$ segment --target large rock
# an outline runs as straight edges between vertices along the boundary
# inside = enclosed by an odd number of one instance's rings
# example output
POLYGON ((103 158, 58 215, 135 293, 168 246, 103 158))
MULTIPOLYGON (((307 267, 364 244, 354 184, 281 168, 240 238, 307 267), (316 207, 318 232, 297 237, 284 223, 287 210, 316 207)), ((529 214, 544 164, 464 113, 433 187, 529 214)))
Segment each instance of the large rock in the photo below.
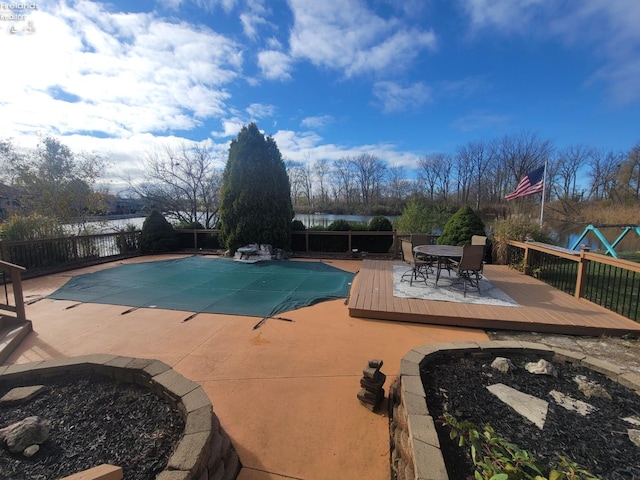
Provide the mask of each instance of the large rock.
POLYGON ((49 435, 50 429, 50 424, 49 420, 41 419, 36 416, 31 416, 4 428, 0 429, 0 440, 4 441, 11 452, 16 453, 22 452, 28 447, 35 444, 39 445, 46 441, 49 435))

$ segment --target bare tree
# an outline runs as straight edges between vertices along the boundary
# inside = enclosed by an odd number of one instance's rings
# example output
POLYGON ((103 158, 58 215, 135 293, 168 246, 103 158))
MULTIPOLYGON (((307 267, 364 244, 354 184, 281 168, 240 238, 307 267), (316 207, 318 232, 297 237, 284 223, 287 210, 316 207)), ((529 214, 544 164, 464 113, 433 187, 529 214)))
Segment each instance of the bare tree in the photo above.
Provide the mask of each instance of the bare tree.
POLYGON ((217 221, 220 202, 220 192, 222 173, 213 167, 214 152, 203 145, 189 145, 183 144, 177 150, 167 146, 162 150, 149 153, 144 161, 144 174, 147 181, 138 185, 129 178, 128 183, 131 190, 140 197, 147 200, 151 205, 181 222, 188 223, 200 222, 206 228, 213 228, 217 221))
POLYGON ((454 165, 454 161, 452 156, 448 154, 440 154, 438 157, 438 163, 440 174, 438 180, 438 191, 443 200, 446 202, 451 191, 453 179, 454 165))
POLYGON ((286 168, 290 181, 292 198, 295 204, 300 204, 302 199, 308 207, 313 207, 313 173, 310 163, 300 164, 293 162, 286 162, 286 168))
POLYGON ((332 173, 334 180, 334 198, 337 202, 341 199, 348 204, 353 202, 355 195, 355 173, 353 163, 347 158, 341 158, 333 162, 334 169, 332 173))
POLYGON ((320 203, 324 203, 328 201, 328 179, 330 172, 330 167, 328 159, 318 159, 314 165, 314 172, 318 183, 320 199, 320 203))
POLYGON ((401 166, 391 166, 388 170, 386 194, 394 208, 399 209, 402 201, 407 197, 411 187, 411 182, 406 177, 405 169, 401 166))
POLYGON ((362 202, 365 206, 369 206, 379 199, 381 191, 382 184, 386 174, 387 167, 385 162, 374 155, 365 153, 350 159, 355 175, 360 187, 360 194, 362 202))
POLYGON ((455 168, 457 200, 462 203, 468 203, 472 176, 472 169, 471 164, 467 162, 465 158, 459 155, 455 155, 455 168))
POLYGON ((441 182, 443 155, 436 153, 437 154, 425 155, 418 160, 418 169, 417 173, 418 177, 423 184, 423 188, 426 192, 429 199, 433 201, 435 198, 438 186, 441 182))
POLYGON ((624 188, 628 195, 635 199, 640 199, 640 144, 633 147, 622 162, 620 173, 620 180, 624 187, 624 188))
POLYGON ((578 172, 587 162, 591 153, 591 149, 583 144, 578 144, 565 148, 557 153, 554 166, 557 170, 557 174, 561 181, 560 190, 561 188, 560 196, 566 199, 575 198, 578 193, 576 189, 578 172))
POLYGON ((486 173, 492 161, 493 152, 489 143, 483 139, 476 141, 471 141, 464 145, 458 148, 457 156, 460 160, 470 166, 472 179, 475 183, 476 203, 475 207, 477 211, 480 207, 481 196, 483 187, 483 183, 486 179, 486 173))
POLYGON ((607 198, 614 198, 618 181, 617 175, 623 160, 623 155, 619 153, 609 152, 599 149, 592 149, 588 162, 589 170, 588 174, 591 179, 591 183, 589 197, 594 200, 599 200, 607 198))
POLYGON ((503 192, 505 195, 510 190, 526 175, 533 170, 543 165, 547 159, 551 156, 553 149, 550 141, 541 139, 535 134, 527 132, 523 132, 517 135, 505 135, 498 143, 496 153, 499 157, 502 164, 514 183, 503 192))

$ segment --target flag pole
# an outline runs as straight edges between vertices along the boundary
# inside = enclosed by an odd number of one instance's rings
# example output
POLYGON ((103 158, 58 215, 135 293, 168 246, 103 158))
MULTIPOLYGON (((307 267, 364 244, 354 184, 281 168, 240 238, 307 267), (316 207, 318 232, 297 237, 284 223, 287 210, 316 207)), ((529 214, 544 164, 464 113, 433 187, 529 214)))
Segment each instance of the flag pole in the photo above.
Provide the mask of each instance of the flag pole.
POLYGON ((544 209, 545 201, 545 197, 547 181, 546 179, 547 169, 547 164, 548 160, 546 157, 545 159, 543 177, 543 186, 542 195, 541 208, 539 224, 542 229, 543 223, 544 209))

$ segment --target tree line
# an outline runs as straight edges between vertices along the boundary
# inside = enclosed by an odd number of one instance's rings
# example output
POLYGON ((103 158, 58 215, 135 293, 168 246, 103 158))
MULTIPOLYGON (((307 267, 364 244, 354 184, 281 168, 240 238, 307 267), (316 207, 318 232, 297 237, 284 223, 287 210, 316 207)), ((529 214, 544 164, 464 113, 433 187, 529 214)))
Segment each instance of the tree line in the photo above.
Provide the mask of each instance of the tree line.
POLYGON ((579 144, 560 149, 554 148, 551 142, 526 131, 491 140, 473 140, 458 147, 454 154, 434 153, 421 156, 414 171, 392 165, 373 154, 365 153, 332 161, 321 159, 314 162, 287 162, 294 204, 298 208, 308 207, 314 211, 344 204, 369 210, 378 206, 386 206, 396 210, 411 197, 421 197, 433 202, 439 201, 473 205, 477 210, 486 205, 506 204, 505 197, 524 176, 547 162, 546 187, 546 200, 581 201, 593 201, 610 200, 623 203, 640 201, 640 143, 625 152, 608 151, 579 144))
MULTIPOLYGON (((547 200, 580 201, 607 201, 629 205, 640 201, 640 142, 626 152, 608 151, 579 144, 560 149, 554 148, 552 142, 528 131, 491 140, 478 139, 459 146, 454 153, 433 153, 422 156, 414 169, 393 165, 372 153, 343 157, 336 160, 320 159, 301 162, 285 161, 294 208, 299 212, 316 212, 378 214, 400 214, 409 199, 421 198, 433 203, 466 204, 479 209, 485 206, 506 204, 505 195, 514 189, 520 179, 547 161, 547 200)), ((17 198, 22 213, 36 212, 69 223, 99 212, 107 191, 100 188, 99 180, 105 173, 107 161, 98 154, 75 153, 54 137, 44 137, 33 151, 19 150, 12 140, 0 140, 0 183, 17 198)), ((164 212, 184 225, 199 224, 206 228, 216 228, 219 217, 223 171, 214 167, 216 158, 213 150, 201 144, 186 144, 176 147, 150 152, 140 162, 143 181, 128 178, 129 191, 124 194, 142 199, 148 206, 164 212)), ((7 199, 7 194, 0 191, 0 202, 7 199)))

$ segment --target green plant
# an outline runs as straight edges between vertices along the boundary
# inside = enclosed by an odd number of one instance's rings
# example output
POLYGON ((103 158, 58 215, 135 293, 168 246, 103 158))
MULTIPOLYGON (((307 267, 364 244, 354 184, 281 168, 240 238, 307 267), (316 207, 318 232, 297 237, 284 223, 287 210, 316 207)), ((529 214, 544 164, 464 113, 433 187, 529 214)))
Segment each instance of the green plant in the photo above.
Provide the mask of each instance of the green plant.
POLYGON ((190 221, 192 222, 185 221, 181 221, 174 226, 175 229, 186 229, 190 230, 197 229, 204 229, 204 226, 198 221, 190 221))
POLYGON ((533 223, 526 220, 511 218, 510 219, 498 220, 493 224, 493 233, 492 238, 493 254, 498 264, 507 264, 507 259, 508 241, 518 241, 522 242, 528 239, 549 244, 551 240, 550 234, 537 223, 533 223))
POLYGON ((291 233, 291 222, 294 217, 289 180, 283 159, 274 139, 261 133, 254 122, 242 128, 236 139, 232 140, 229 150, 228 160, 223 175, 220 210, 221 228, 221 239, 232 253, 240 247, 252 243, 270 244, 274 247, 286 249, 290 249, 291 233))
POLYGON ((474 476, 475 480, 599 480, 595 476, 575 463, 569 461, 565 456, 560 456, 558 465, 550 469, 548 476, 543 473, 543 468, 530 453, 498 435, 490 425, 485 425, 481 432, 473 422, 461 421, 446 412, 438 421, 450 429, 449 436, 452 441, 457 439, 459 447, 469 446, 472 460, 475 467, 474 476))
POLYGON ((294 231, 304 231, 307 229, 306 228, 303 222, 299 220, 293 220, 291 224, 291 230, 294 231))
POLYGON ((53 218, 47 217, 35 213, 28 216, 22 216, 14 215, 6 222, 0 226, 0 238, 7 241, 20 241, 63 237, 66 235, 63 225, 53 218))
MULTIPOLYGON (((393 236, 381 236, 376 236, 366 237, 366 245, 363 245, 362 249, 370 252, 381 253, 387 253, 393 244, 393 236)), ((383 216, 375 216, 369 221, 368 228, 369 231, 393 231, 393 226, 390 220, 383 216)))
POLYGON ((451 217, 445 224, 441 236, 437 239, 437 244, 442 245, 454 245, 461 246, 470 244, 472 235, 485 235, 485 226, 479 215, 467 205, 463 206, 455 213, 451 217))
POLYGON ((154 209, 147 217, 143 224, 139 240, 139 244, 140 252, 144 254, 156 254, 171 251, 177 249, 178 245, 176 233, 170 223, 166 220, 162 214, 154 209))

